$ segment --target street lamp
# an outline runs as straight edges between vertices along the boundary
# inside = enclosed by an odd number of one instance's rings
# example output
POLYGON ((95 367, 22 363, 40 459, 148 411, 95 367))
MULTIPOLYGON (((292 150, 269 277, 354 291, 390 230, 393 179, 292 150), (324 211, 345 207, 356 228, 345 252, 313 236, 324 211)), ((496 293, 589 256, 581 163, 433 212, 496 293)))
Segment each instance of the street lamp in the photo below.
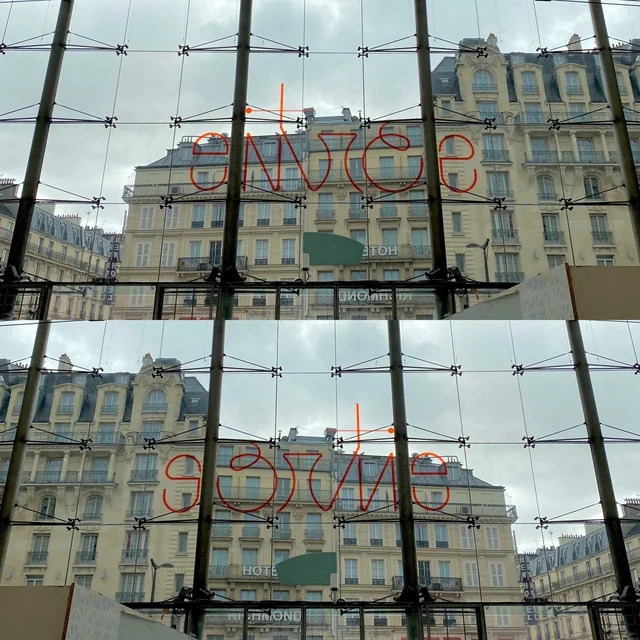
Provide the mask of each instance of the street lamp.
POLYGON ((151 557, 150 561, 152 572, 152 574, 151 599, 150 597, 151 602, 155 602, 155 596, 156 578, 157 570, 161 568, 172 568, 175 566, 171 563, 165 563, 157 564, 151 557))
POLYGON ((489 274, 488 261, 488 248, 490 240, 488 238, 482 245, 475 243, 470 243, 465 246, 468 248, 477 248, 483 251, 484 264, 485 276, 485 281, 490 282, 489 274))

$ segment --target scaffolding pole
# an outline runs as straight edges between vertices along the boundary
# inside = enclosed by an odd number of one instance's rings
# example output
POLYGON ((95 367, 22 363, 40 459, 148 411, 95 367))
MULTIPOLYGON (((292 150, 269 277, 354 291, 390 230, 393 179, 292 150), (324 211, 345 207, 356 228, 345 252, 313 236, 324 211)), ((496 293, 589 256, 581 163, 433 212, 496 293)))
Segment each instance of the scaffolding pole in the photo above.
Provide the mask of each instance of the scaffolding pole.
POLYGON ((621 96, 616 74, 614 59, 608 33, 601 0, 590 0, 589 5, 601 67, 602 76, 613 121, 614 137, 618 148, 619 162, 623 180, 627 190, 629 200, 628 205, 631 225, 638 257, 640 260, 640 188, 621 96))
MULTIPOLYGON (((16 282, 22 279, 24 260, 42 171, 55 103, 75 0, 61 0, 38 111, 24 181, 22 187, 10 248, 4 273, 1 277, 5 282, 16 282)), ((16 297, 16 290, 12 288, 4 288, 0 293, 0 320, 12 320, 16 297)))
POLYGON ((44 363, 51 325, 49 321, 39 322, 36 334, 26 381, 22 405, 19 416, 0 508, 0 582, 2 577, 8 550, 15 507, 17 502, 21 482, 22 470, 27 450, 27 444, 29 432, 35 413, 39 390, 41 373, 44 363))
POLYGON ((423 634, 421 614, 418 572, 410 472, 410 460, 406 413, 400 322, 396 320, 387 320, 388 332, 391 388, 398 497, 398 506, 400 526, 402 559, 404 582, 403 590, 397 601, 407 604, 406 614, 407 640, 423 640, 423 634))
MULTIPOLYGON (((435 115, 433 100, 433 89, 426 0, 414 0, 415 12, 420 103, 426 174, 430 238, 432 260, 432 270, 438 279, 447 279, 447 270, 446 244, 443 218, 443 206, 440 182, 439 162, 435 115)), ((444 290, 438 290, 435 296, 436 314, 439 320, 452 314, 452 294, 444 290)))
POLYGON ((221 278, 220 298, 218 302, 217 318, 232 319, 234 290, 232 285, 242 280, 237 269, 237 256, 238 226, 242 193, 242 174, 250 53, 252 6, 253 0, 241 0, 240 8, 232 121, 227 186, 225 219, 223 236, 221 278))
MULTIPOLYGON (((586 427, 608 542, 618 595, 622 602, 637 602, 637 596, 634 590, 630 566, 626 552, 624 538, 609 467, 601 425, 579 321, 573 320, 567 322, 567 329, 576 375, 579 393, 584 414, 586 427)), ((638 640, 640 630, 637 619, 631 612, 623 614, 629 639, 638 640)))

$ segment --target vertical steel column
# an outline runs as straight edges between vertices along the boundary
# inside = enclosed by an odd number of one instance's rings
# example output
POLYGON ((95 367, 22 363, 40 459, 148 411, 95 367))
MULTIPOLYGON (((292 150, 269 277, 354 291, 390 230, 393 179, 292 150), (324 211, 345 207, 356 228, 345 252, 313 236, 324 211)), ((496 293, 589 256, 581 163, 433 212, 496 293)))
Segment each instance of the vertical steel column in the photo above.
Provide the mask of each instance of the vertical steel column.
MULTIPOLYGON (((214 320, 212 353, 209 382, 209 394, 202 469, 201 489, 195 555, 193 591, 193 597, 197 599, 204 596, 208 591, 208 576, 211 552, 211 540, 213 520, 213 506, 216 470, 217 449, 219 434, 223 372, 226 320, 214 320)), ((206 611, 194 607, 189 624, 190 631, 197 638, 203 638, 206 616, 206 611)))
MULTIPOLYGON (((433 93, 430 51, 426 0, 414 0, 419 81, 420 102, 426 173, 429 217, 430 240, 432 256, 432 268, 440 279, 447 279, 447 268, 446 245, 443 220, 443 209, 438 158, 438 151, 433 93)), ((437 318, 441 319, 451 314, 451 293, 445 289, 438 289, 435 294, 437 318)))
POLYGON ((404 584, 403 591, 397 600, 407 604, 407 640, 423 640, 422 622, 419 605, 419 586, 412 497, 410 478, 410 462, 405 399, 400 324, 398 320, 387 320, 388 331, 391 389, 392 401, 397 483, 398 491, 400 531, 401 535, 404 584))
POLYGON ((9 464, 2 502, 0 506, 0 582, 2 577, 5 560, 7 555, 15 504, 17 500, 20 487, 22 468, 26 456, 28 435, 35 413, 38 396, 41 373, 44 363, 51 322, 39 322, 35 339, 29 368, 26 381, 24 394, 9 464))
MULTIPOLYGON (((24 180, 17 212, 13 234, 3 279, 7 282, 14 282, 20 280, 37 196, 60 76, 67 42, 69 29, 75 0, 61 0, 38 111, 24 180)), ((16 296, 16 289, 4 289, 0 294, 0 319, 8 320, 12 319, 16 296)))
MULTIPOLYGON (((635 602, 636 596, 633 585, 630 567, 626 552, 624 538, 616 502, 597 405, 591 379, 579 321, 567 321, 567 328, 585 420, 587 433, 604 520, 616 583, 617 591, 622 601, 635 602)), ((629 638, 638 638, 638 626, 633 617, 625 614, 625 621, 629 638)))
MULTIPOLYGON (((237 251, 238 227, 242 190, 242 168, 244 147, 250 51, 252 8, 253 0, 241 0, 240 6, 234 94, 226 200, 226 207, 223 238, 221 279, 223 284, 236 282, 240 279, 237 269, 237 251)), ((232 319, 234 290, 230 287, 221 286, 218 300, 217 319, 232 319)))
POLYGON ((614 60, 610 43, 601 0, 590 0, 589 5, 602 71, 602 76, 614 124, 614 135, 618 148, 620 168, 629 199, 628 209, 637 253, 640 259, 640 188, 632 151, 624 110, 616 75, 614 60))

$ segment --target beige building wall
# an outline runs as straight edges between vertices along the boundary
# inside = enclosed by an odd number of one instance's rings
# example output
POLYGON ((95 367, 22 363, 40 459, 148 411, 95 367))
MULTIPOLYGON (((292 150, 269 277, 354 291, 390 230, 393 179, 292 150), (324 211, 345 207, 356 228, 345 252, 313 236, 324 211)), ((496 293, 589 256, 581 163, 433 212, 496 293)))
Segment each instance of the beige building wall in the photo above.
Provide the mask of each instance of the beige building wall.
MULTIPOLYGON (((91 376, 73 374, 70 381, 54 384, 46 394, 47 420, 36 419, 31 430, 16 518, 7 563, 1 579, 3 585, 63 585, 76 581, 104 595, 126 601, 152 599, 152 558, 160 566, 153 598, 167 600, 192 583, 205 400, 193 395, 193 382, 179 374, 152 375, 161 363, 147 356, 142 370, 134 378, 122 373, 97 385, 94 413, 87 415, 85 387, 91 376)), ((385 458, 364 456, 364 472, 351 471, 339 487, 350 453, 334 453, 329 429, 324 437, 305 437, 292 428, 274 450, 267 442, 250 445, 226 442, 220 443, 209 587, 220 599, 327 600, 330 587, 280 586, 274 566, 287 557, 321 551, 337 553, 340 598, 366 600, 397 593, 402 589, 401 554, 393 488, 388 480, 377 481, 385 458), (313 460, 322 457, 311 475, 313 460)), ((459 602, 483 599, 489 602, 519 601, 520 595, 511 527, 516 518, 516 508, 505 503, 503 486, 456 484, 447 498, 445 486, 415 485, 416 516, 421 579, 435 596, 459 602), (479 517, 480 529, 469 527, 469 516, 479 517)), ((1 392, 9 395, 0 443, 0 483, 6 474, 22 386, 4 383, 1 392)), ((488 624, 497 638, 523 638, 525 624, 519 613, 491 609, 488 624)), ((345 638, 356 638, 357 629, 348 615, 331 622, 328 615, 313 614, 310 624, 321 637, 329 637, 336 624, 345 638)), ((375 637, 403 633, 399 614, 380 615, 371 624, 375 637)), ((255 622, 270 637, 292 633, 297 621, 275 617, 255 622)), ((238 630, 238 619, 224 612, 224 626, 209 633, 229 637, 238 630)), ((445 634, 444 619, 437 613, 434 633, 445 634)), ((463 623, 450 614, 449 635, 463 623)), ((457 458, 447 458, 448 469, 462 468, 457 458)), ((62 357, 62 371, 69 370, 67 359, 62 357)))

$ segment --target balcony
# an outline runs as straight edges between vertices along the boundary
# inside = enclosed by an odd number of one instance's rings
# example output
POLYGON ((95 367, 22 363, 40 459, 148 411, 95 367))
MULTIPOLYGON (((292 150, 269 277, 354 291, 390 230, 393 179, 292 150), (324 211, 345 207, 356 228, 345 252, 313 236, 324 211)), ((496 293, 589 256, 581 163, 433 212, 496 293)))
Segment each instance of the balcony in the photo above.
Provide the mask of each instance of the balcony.
POLYGON ((540 164, 558 164, 559 158, 557 151, 545 150, 533 150, 531 157, 525 154, 525 163, 540 164))
POLYGON ((212 538, 230 538, 232 534, 230 525, 213 525, 212 532, 212 538))
POLYGON ((229 573, 229 567, 226 565, 211 565, 209 571, 209 578, 214 580, 219 579, 224 579, 228 577, 229 573))
POLYGON ((473 92, 497 92, 498 90, 496 83, 490 83, 486 82, 478 83, 474 82, 472 85, 473 92))
POLYGON ((287 540, 291 539, 292 535, 291 528, 287 527, 280 527, 273 530, 273 535, 274 539, 279 540, 287 540))
POLYGON ((27 558, 26 565, 46 565, 48 558, 48 551, 32 551, 27 553, 27 558))
POLYGON ((357 538, 348 538, 344 537, 342 542, 343 546, 356 546, 357 544, 357 538))
POLYGON ((545 230, 543 233, 544 244, 555 245, 565 245, 565 239, 563 231, 555 230, 545 230))
POLYGON ((369 542, 371 547, 376 546, 383 546, 383 539, 381 538, 370 538, 369 542))
POLYGON ((501 150, 482 150, 482 161, 485 162, 508 163, 511 162, 509 150, 499 149, 501 150))
POLYGON ((295 265, 296 261, 296 257, 282 257, 281 260, 281 264, 284 265, 295 265))
POLYGON ((380 207, 380 218, 394 218, 398 216, 398 211, 396 206, 385 205, 380 207))
POLYGON ((498 198, 513 199, 514 195, 513 191, 507 188, 497 187, 489 188, 488 193, 488 198, 498 198))
POLYGON ((81 476, 82 483, 97 484, 109 483, 108 470, 90 470, 88 471, 84 471, 81 476))
POLYGON ((497 229, 493 228, 492 231, 492 240, 493 244, 509 244, 516 245, 520 244, 518 231, 515 229, 497 229))
POLYGON ((262 538, 259 525, 244 525, 242 531, 242 537, 247 538, 262 538))
POLYGON ((495 273, 495 282, 515 283, 519 283, 524 281, 524 272, 519 272, 513 271, 505 272, 501 271, 495 273))
POLYGON ((224 226, 224 222, 223 218, 218 220, 211 220, 210 224, 211 228, 223 228, 224 226))
POLYGON ((296 217, 283 217, 283 225, 286 226, 294 226, 298 224, 297 219, 296 217))
POLYGON ((426 204, 409 204, 409 218, 424 218, 428 217, 428 208, 426 204))
POLYGON ((122 551, 121 564, 132 564, 147 563, 149 554, 147 547, 142 549, 125 549, 122 551))
POLYGON ((102 512, 90 511, 92 512, 86 512, 82 514, 82 522, 97 522, 101 521, 103 516, 102 512))
POLYGON ((324 542, 324 531, 320 529, 306 529, 304 537, 305 542, 324 542))
POLYGON ((61 483, 61 471, 41 471, 35 473, 35 483, 42 484, 57 483, 61 483))
POLYGON ((81 550, 76 553, 76 557, 75 562, 76 565, 96 565, 97 550, 81 550))
MULTIPOLYGON (((207 257, 184 257, 178 259, 177 268, 177 272, 211 272, 214 267, 220 266, 221 262, 220 258, 214 259, 207 257)), ((248 260, 246 256, 237 256, 236 265, 238 269, 246 269, 247 267, 248 260)))
POLYGON ((579 162, 587 164, 606 164, 604 153, 600 151, 579 151, 579 162))
POLYGON ((117 413, 118 411, 118 406, 117 404, 113 405, 109 404, 110 405, 103 405, 101 409, 101 414, 106 415, 112 415, 117 413))
POLYGON ((130 481, 131 483, 150 482, 157 482, 158 478, 158 473, 157 469, 141 470, 135 469, 131 471, 130 481))
POLYGON ((200 228, 204 228, 204 220, 192 220, 191 223, 191 228, 195 228, 193 229, 200 228))
POLYGON ((116 601, 122 603, 126 603, 145 602, 145 596, 144 592, 130 591, 125 591, 123 592, 116 592, 115 597, 116 601))
POLYGON ((543 192, 538 192, 538 201, 541 202, 555 202, 553 203, 559 202, 559 198, 557 192, 548 191, 543 192))
POLYGON ((258 217, 256 222, 258 227, 266 227, 270 226, 270 218, 264 217, 258 217))
MULTIPOLYGON (((429 591, 436 592, 463 592, 462 579, 457 577, 441 577, 432 576, 428 577, 419 577, 419 585, 426 587, 429 591)), ((392 581, 392 588, 395 590, 401 590, 404 586, 404 580, 403 576, 393 576, 392 581)))
POLYGON ((335 221, 335 209, 330 209, 318 209, 316 213, 316 221, 323 222, 330 222, 335 221))
POLYGON ((613 239, 612 232, 608 231, 592 231, 592 240, 594 245, 614 245, 613 239))
POLYGON ((148 518, 152 517, 153 513, 152 509, 137 508, 139 509, 134 509, 126 512, 125 519, 148 518))

